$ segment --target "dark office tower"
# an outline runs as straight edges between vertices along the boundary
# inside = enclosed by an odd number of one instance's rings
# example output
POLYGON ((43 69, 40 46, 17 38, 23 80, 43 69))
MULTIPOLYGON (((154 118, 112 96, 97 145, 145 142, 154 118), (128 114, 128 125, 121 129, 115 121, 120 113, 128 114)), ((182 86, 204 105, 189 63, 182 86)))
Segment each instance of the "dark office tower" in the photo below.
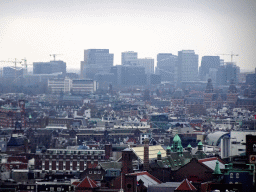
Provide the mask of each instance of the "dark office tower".
POLYGON ((113 66, 110 71, 110 72, 114 74, 114 84, 119 85, 125 86, 142 85, 146 85, 147 81, 146 75, 145 72, 145 68, 140 66, 128 66, 116 65, 118 66, 113 66))
POLYGON ((137 61, 138 57, 137 56, 137 52, 129 51, 127 52, 122 52, 122 65, 127 66, 135 66, 137 65, 137 61))
POLYGON ((179 83, 183 81, 194 81, 198 80, 198 55, 195 54, 194 50, 183 50, 178 52, 178 81, 179 83))
POLYGON ((109 53, 109 49, 87 49, 89 50, 84 50, 84 61, 81 62, 81 77, 84 78, 90 78, 94 79, 94 75, 97 73, 104 72, 109 72, 110 69, 113 65, 113 61, 114 55, 109 53))
POLYGON ((156 74, 160 75, 161 79, 161 81, 168 81, 172 82, 177 81, 177 56, 173 55, 170 53, 159 53, 157 56, 157 61, 156 74))
POLYGON ((33 74, 48 74, 57 73, 61 72, 62 74, 66 74, 66 63, 60 60, 58 61, 42 62, 34 62, 33 65, 33 74))
POLYGON ((217 81, 218 85, 229 85, 231 81, 234 81, 234 84, 237 84, 238 82, 238 78, 240 73, 240 69, 239 67, 234 64, 236 63, 230 62, 226 62, 225 65, 220 66, 218 69, 217 76, 218 76, 217 81))
POLYGON ((199 75, 200 80, 204 80, 203 81, 207 80, 210 76, 210 72, 213 71, 210 69, 218 69, 218 68, 220 65, 220 57, 218 56, 203 56, 202 59, 200 68, 199 75))

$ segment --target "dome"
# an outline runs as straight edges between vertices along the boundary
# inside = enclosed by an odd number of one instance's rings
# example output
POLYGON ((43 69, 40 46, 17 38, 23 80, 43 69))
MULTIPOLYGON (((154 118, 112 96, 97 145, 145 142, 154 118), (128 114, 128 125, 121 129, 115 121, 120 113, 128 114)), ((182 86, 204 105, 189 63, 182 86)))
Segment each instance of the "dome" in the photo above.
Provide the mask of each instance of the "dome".
POLYGON ((214 146, 219 146, 222 138, 227 137, 229 137, 229 132, 228 132, 216 131, 218 132, 210 133, 208 134, 206 138, 206 144, 214 146))
POLYGON ((178 134, 177 133, 173 139, 173 142, 181 142, 181 140, 178 134))

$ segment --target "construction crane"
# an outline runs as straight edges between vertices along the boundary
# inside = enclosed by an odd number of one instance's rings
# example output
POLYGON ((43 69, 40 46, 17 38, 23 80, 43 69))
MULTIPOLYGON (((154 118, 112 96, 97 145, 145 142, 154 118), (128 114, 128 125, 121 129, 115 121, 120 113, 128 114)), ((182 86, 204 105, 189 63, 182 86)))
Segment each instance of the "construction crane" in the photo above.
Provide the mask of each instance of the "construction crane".
POLYGON ((217 54, 220 55, 227 55, 231 56, 231 62, 233 62, 233 57, 236 56, 240 56, 237 54, 233 54, 231 51, 231 54, 217 54))
POLYGON ((24 64, 20 64, 24 66, 25 66, 25 73, 23 73, 23 77, 24 76, 28 74, 28 65, 34 65, 32 64, 27 64, 27 61, 25 57, 24 59, 21 60, 24 61, 24 64))
POLYGON ((58 55, 63 55, 61 54, 50 54, 50 56, 53 56, 54 62, 56 57, 58 55))
POLYGON ((17 64, 21 64, 22 62, 17 60, 16 57, 14 61, 0 61, 0 62, 9 63, 14 63, 15 75, 14 74, 15 77, 14 82, 17 77, 17 64))

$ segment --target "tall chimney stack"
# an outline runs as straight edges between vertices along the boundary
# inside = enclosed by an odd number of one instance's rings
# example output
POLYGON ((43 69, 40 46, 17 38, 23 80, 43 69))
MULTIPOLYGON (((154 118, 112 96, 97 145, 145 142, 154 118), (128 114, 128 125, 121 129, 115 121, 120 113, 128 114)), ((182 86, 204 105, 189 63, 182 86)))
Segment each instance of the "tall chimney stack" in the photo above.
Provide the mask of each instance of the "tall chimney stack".
POLYGON ((143 167, 144 171, 149 171, 149 141, 150 140, 146 139, 144 141, 144 163, 143 167))

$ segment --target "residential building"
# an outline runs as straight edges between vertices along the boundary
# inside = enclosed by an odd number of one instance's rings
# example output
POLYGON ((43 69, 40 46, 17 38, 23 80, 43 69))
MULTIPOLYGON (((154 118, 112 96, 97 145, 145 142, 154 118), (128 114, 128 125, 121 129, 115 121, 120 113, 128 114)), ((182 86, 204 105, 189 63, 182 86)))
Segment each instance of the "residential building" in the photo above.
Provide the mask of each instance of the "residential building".
POLYGON ((47 151, 41 155, 41 166, 43 171, 57 171, 70 172, 75 171, 82 172, 87 168, 93 168, 97 167, 98 163, 105 160, 105 152, 104 150, 90 149, 92 150, 76 149, 47 149, 47 151))

